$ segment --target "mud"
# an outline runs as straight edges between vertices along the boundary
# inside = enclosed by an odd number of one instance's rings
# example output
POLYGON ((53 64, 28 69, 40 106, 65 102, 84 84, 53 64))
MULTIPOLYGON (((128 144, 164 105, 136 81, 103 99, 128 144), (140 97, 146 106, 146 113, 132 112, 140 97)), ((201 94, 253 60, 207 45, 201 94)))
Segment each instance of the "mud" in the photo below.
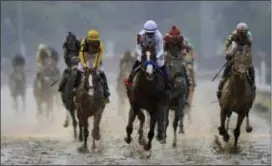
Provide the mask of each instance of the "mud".
MULTIPOLYGON (((113 94, 111 97, 111 102, 107 107, 104 113, 101 125, 102 138, 96 151, 91 151, 91 144, 89 144, 90 153, 82 154, 77 151, 77 147, 82 144, 73 140, 72 127, 64 128, 62 126, 66 113, 63 107, 59 110, 54 110, 54 119, 50 120, 36 120, 36 112, 32 89, 28 88, 27 103, 27 108, 25 112, 15 113, 11 106, 11 100, 9 96, 9 92, 7 88, 1 88, 1 164, 104 164, 127 164, 131 165, 136 164, 173 164, 177 165, 184 164, 241 164, 259 164, 271 165, 271 146, 270 124, 265 120, 251 113, 250 118, 253 129, 253 133, 246 133, 244 123, 241 129, 241 134, 238 151, 234 152, 232 148, 233 140, 226 144, 222 140, 218 135, 219 115, 219 108, 217 103, 211 103, 215 98, 215 86, 207 82, 199 82, 196 89, 192 109, 192 124, 188 124, 187 118, 185 121, 185 135, 178 135, 178 145, 176 150, 171 147, 173 135, 172 130, 172 125, 169 126, 167 143, 165 146, 161 145, 154 139, 151 157, 147 158, 142 147, 138 146, 136 137, 131 145, 127 145, 123 140, 125 133, 126 117, 122 117, 118 116, 117 97, 113 94)), ((229 134, 233 137, 232 131, 235 126, 237 116, 234 114, 231 121, 229 134)), ((134 129, 134 138, 138 132, 134 129)), ((125 115, 127 116, 128 109, 125 109, 125 115)), ((112 92, 116 89, 112 87, 112 92)))

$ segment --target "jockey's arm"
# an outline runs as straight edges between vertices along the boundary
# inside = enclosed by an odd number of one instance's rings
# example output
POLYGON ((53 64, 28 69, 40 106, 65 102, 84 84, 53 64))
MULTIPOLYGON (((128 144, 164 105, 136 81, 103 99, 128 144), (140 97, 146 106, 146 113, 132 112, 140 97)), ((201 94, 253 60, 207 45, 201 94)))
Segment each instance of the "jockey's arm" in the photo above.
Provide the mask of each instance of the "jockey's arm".
POLYGON ((164 51, 163 38, 160 32, 157 32, 157 36, 156 47, 156 51, 157 55, 156 53, 156 58, 159 59, 160 57, 164 55, 164 51))
POLYGON ((225 43, 224 44, 224 48, 223 52, 225 55, 229 47, 234 40, 234 33, 231 33, 228 37, 225 43))
POLYGON ((104 53, 104 46, 102 42, 100 42, 100 46, 99 47, 97 56, 96 56, 93 64, 93 68, 98 69, 100 66, 103 59, 104 53))
POLYGON ((85 42, 85 40, 82 40, 79 52, 79 56, 80 62, 83 66, 85 69, 87 67, 87 63, 85 58, 84 53, 86 49, 85 42))

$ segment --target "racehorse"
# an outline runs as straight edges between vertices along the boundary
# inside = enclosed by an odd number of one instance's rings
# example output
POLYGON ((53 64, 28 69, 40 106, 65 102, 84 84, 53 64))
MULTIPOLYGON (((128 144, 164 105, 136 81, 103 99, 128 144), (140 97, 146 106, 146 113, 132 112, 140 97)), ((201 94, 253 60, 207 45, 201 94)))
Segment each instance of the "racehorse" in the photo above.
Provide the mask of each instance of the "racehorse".
POLYGON ((65 69, 64 73, 63 74, 63 79, 67 80, 64 86, 63 91, 61 91, 61 96, 62 102, 65 107, 67 111, 66 117, 65 121, 63 125, 65 128, 69 126, 69 118, 68 113, 69 113, 72 119, 72 121, 74 132, 74 136, 75 140, 77 137, 77 133, 76 129, 77 129, 76 110, 76 106, 74 101, 73 86, 74 83, 76 78, 77 66, 79 62, 79 61, 78 57, 74 56, 72 56, 70 62, 71 66, 69 69, 65 69))
POLYGON ((129 53, 125 53, 123 57, 121 57, 120 62, 119 69, 119 73, 117 79, 117 85, 116 90, 118 97, 118 112, 120 116, 121 114, 121 112, 123 112, 126 100, 127 100, 126 89, 125 85, 123 83, 124 78, 127 78, 129 74, 129 72, 133 65, 133 60, 134 60, 130 52, 129 53))
POLYGON ((34 81, 34 85, 33 90, 36 101, 37 113, 37 117, 40 115, 42 115, 42 109, 43 111, 42 105, 45 104, 46 106, 46 115, 48 119, 51 114, 51 118, 53 118, 53 108, 54 90, 55 89, 51 88, 52 81, 53 83, 56 79, 56 73, 55 69, 50 66, 46 66, 37 76, 34 81))
POLYGON ((104 111, 105 105, 104 97, 103 92, 104 94, 103 87, 103 83, 100 77, 95 70, 91 69, 87 72, 84 72, 81 82, 76 93, 75 99, 77 111, 77 115, 79 122, 79 139, 80 141, 84 141, 82 146, 77 149, 81 152, 87 152, 88 150, 87 141, 89 134, 88 125, 89 127, 88 120, 89 116, 94 116, 93 125, 92 136, 93 138, 92 149, 96 149, 95 141, 101 140, 100 139, 100 123, 103 111, 104 111), (91 87, 90 86, 89 77, 91 73, 92 79, 92 87, 91 87), (93 95, 89 95, 89 89, 91 88, 93 90, 93 95))
MULTIPOLYGON (((174 111, 174 118, 173 122, 174 136, 172 146, 176 148, 177 136, 177 132, 178 122, 179 124, 180 129, 179 133, 184 133, 183 118, 184 120, 184 111, 187 99, 189 79, 187 76, 187 70, 183 62, 182 61, 182 56, 176 57, 169 55, 167 55, 166 65, 170 74, 171 78, 174 83, 174 93, 172 97, 171 103, 169 108, 174 111)), ((167 125, 168 127, 168 122, 167 125)))
POLYGON ((252 64, 252 56, 249 49, 241 46, 237 48, 235 53, 230 63, 233 63, 230 74, 228 79, 223 86, 221 98, 220 96, 219 100, 219 104, 221 109, 220 118, 221 125, 218 128, 220 136, 221 134, 226 143, 229 139, 229 135, 226 129, 229 125, 228 123, 225 129, 225 123, 226 117, 231 115, 232 112, 237 112, 238 116, 236 127, 234 130, 234 136, 235 138, 234 147, 237 147, 238 139, 240 135, 240 128, 244 118, 246 117, 247 121, 246 126, 246 131, 251 133, 252 129, 249 122, 249 112, 252 107, 255 98, 256 92, 252 88, 248 73, 248 69, 252 64))
POLYGON ((170 96, 171 92, 165 89, 167 85, 165 81, 161 72, 156 63, 156 56, 154 46, 153 49, 143 49, 141 59, 141 66, 137 68, 138 72, 133 83, 132 87, 127 89, 127 93, 129 100, 130 104, 129 117, 128 123, 126 129, 127 136, 125 140, 129 145, 132 140, 131 136, 133 129, 133 125, 136 115, 140 121, 140 126, 138 131, 139 137, 138 141, 140 145, 144 145, 144 150, 149 151, 152 146, 152 141, 154 137, 154 132, 156 123, 158 122, 158 126, 157 128, 158 132, 156 137, 158 141, 163 144, 166 143, 166 123, 168 116, 168 108, 171 98, 170 96), (148 136, 148 141, 146 144, 144 137, 144 133, 143 128, 145 120, 145 117, 141 109, 145 109, 149 113, 150 117, 150 122, 148 136))
POLYGON ((22 68, 16 67, 12 72, 9 77, 9 87, 11 95, 11 96, 13 100, 12 104, 14 109, 17 111, 18 111, 18 97, 22 96, 21 97, 21 98, 23 105, 23 109, 24 111, 26 106, 25 102, 26 84, 26 76, 24 70, 22 68))

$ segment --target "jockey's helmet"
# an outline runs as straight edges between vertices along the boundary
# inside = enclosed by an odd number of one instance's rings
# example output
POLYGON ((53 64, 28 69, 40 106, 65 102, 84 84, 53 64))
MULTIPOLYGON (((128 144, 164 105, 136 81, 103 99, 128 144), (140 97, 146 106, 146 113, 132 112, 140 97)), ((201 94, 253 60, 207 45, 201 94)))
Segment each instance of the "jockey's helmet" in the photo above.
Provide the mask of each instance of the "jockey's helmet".
POLYGON ((94 30, 89 30, 87 36, 87 40, 90 41, 99 41, 100 39, 100 35, 98 31, 94 30))
POLYGON ((243 34, 247 34, 248 30, 248 25, 246 23, 242 22, 238 23, 236 27, 236 31, 240 34, 240 33, 243 34))

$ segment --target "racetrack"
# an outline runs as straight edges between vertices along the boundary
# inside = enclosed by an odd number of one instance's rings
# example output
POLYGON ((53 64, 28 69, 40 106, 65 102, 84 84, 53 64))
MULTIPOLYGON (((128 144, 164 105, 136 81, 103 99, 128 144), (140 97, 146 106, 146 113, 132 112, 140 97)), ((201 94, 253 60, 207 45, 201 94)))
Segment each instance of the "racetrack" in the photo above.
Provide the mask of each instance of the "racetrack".
MULTIPOLYGON (((222 145, 222 147, 215 143, 215 138, 218 134, 219 118, 219 108, 217 103, 210 103, 216 100, 215 95, 216 86, 206 81, 201 81, 196 88, 192 111, 193 124, 190 126, 185 118, 185 135, 179 135, 177 150, 171 147, 172 141, 172 123, 168 129, 168 137, 166 146, 161 145, 154 139, 153 143, 152 156, 149 158, 143 158, 143 148, 139 146, 136 138, 131 145, 127 145, 123 140, 125 133, 126 118, 120 117, 117 114, 116 96, 114 94, 114 87, 111 88, 112 95, 110 104, 106 107, 101 124, 102 140, 98 148, 98 152, 91 152, 87 154, 79 154, 76 149, 81 143, 75 142, 72 137, 72 127, 64 129, 62 126, 65 116, 65 110, 63 109, 56 111, 54 121, 36 121, 36 112, 32 89, 28 88, 27 103, 27 112, 16 115, 14 110, 11 109, 11 103, 8 88, 1 88, 1 164, 103 164, 169 164, 202 164, 231 164, 240 165, 248 164, 253 165, 259 164, 271 165, 271 145, 270 124, 265 120, 258 117, 251 113, 250 118, 253 129, 253 133, 246 133, 244 124, 241 129, 241 136, 239 142, 239 153, 232 153, 231 148, 233 141, 231 139, 229 144, 224 144, 220 136, 219 141, 222 145)), ((233 114, 231 124, 231 130, 235 127, 237 115, 233 114)), ((134 130, 134 137, 138 131, 134 130)), ((92 123, 90 123, 90 131, 92 128, 92 123)), ((89 141, 89 147, 91 147, 91 141, 89 141)), ((229 132, 233 138, 232 131, 229 132)))

